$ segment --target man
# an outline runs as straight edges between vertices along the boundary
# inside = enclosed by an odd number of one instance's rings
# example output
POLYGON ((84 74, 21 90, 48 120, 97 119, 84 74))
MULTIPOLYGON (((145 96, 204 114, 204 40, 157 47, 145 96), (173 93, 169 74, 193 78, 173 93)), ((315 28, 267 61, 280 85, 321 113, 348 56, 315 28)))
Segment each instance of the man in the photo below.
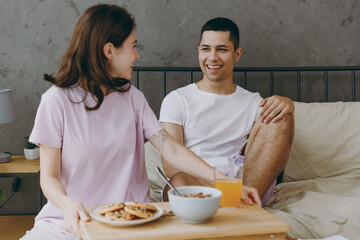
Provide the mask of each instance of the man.
MULTIPOLYGON (((237 25, 229 19, 223 18, 216 18, 209 21, 202 27, 198 52, 199 63, 203 73, 203 78, 197 82, 171 92, 163 101, 160 113, 160 121, 168 132, 179 142, 183 144, 204 160, 210 165, 224 172, 238 162, 244 162, 244 184, 256 188, 263 201, 263 206, 269 200, 276 182, 276 178, 282 171, 287 161, 294 133, 294 104, 290 99, 278 96, 262 99, 258 93, 252 93, 238 86, 233 83, 233 70, 236 62, 240 60, 242 50, 239 46, 239 31, 237 25)), ((166 159, 162 159, 165 172, 175 186, 192 185, 209 185, 204 180, 191 176, 177 170, 176 166, 172 166, 167 163, 166 159)), ((166 200, 168 190, 166 186, 163 196, 166 200)))

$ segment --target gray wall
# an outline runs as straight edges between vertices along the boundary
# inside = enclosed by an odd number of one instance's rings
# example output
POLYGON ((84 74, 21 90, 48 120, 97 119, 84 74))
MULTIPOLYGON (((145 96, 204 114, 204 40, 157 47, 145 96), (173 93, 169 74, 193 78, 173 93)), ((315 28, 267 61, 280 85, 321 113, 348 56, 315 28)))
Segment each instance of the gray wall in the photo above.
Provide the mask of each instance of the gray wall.
MULTIPOLYGON (((360 1, 352 0, 250 0, 246 1, 234 0, 133 0, 119 1, 100 1, 106 3, 115 3, 126 7, 136 18, 140 57, 136 66, 197 66, 197 46, 200 28, 208 19, 219 16, 229 17, 239 25, 241 36, 241 46, 244 52, 238 66, 260 67, 273 66, 329 66, 360 65, 360 49, 359 45, 360 33, 360 1)), ((19 119, 15 122, 0 126, 0 152, 7 151, 18 154, 23 153, 23 137, 30 134, 41 95, 50 85, 42 80, 43 73, 52 73, 56 71, 60 59, 68 45, 74 26, 84 10, 99 1, 88 0, 0 0, 0 88, 7 88, 11 89, 19 119)), ((154 75, 141 87, 153 108, 158 113, 161 98, 156 86, 162 75, 154 75)), ((344 87, 334 94, 346 100, 350 97, 348 88, 344 87)), ((284 87, 279 87, 278 93, 292 92, 292 87, 284 83, 284 87)), ((304 85, 305 90, 315 93, 320 90, 311 86, 311 82, 304 85)), ((335 79, 343 82, 342 75, 335 74, 335 79)), ((171 89, 183 84, 176 82, 171 89)), ((308 97, 309 101, 319 99, 308 97)))

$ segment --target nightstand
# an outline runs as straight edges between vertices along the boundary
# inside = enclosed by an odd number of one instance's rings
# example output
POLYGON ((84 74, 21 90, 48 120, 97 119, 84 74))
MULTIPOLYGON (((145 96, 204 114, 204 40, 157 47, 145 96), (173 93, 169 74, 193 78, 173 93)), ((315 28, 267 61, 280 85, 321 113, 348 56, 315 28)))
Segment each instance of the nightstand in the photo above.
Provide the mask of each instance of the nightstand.
MULTIPOLYGON (((37 214, 41 209, 43 204, 43 200, 42 193, 40 186, 40 159, 32 160, 28 160, 22 155, 12 155, 12 162, 2 163, 0 165, 0 178, 6 179, 9 181, 15 181, 9 178, 16 178, 20 179, 19 187, 19 191, 15 193, 14 197, 17 195, 18 198, 16 203, 19 205, 20 212, 13 212, 10 210, 8 210, 12 212, 3 212, 0 209, 0 215, 19 214, 37 214), (30 198, 28 192, 31 195, 35 194, 36 204, 35 208, 32 212, 28 212, 22 213, 21 210, 22 207, 26 209, 26 207, 20 205, 25 205, 29 203, 33 203, 30 198), (31 184, 29 187, 29 182, 31 184)), ((6 195, 12 194, 11 187, 12 183, 9 182, 6 187, 9 193, 6 195)), ((6 204, 8 205, 12 202, 13 198, 6 204)), ((2 203, 0 201, 0 206, 2 203)))

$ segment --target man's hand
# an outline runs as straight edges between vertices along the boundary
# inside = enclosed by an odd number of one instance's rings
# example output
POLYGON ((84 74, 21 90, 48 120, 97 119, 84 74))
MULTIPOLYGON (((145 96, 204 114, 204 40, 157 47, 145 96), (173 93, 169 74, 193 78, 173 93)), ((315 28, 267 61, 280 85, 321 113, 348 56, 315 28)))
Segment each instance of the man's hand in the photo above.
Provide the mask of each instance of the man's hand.
POLYGON ((81 203, 76 201, 69 198, 66 204, 66 210, 64 210, 64 223, 65 231, 68 232, 73 233, 76 237, 76 239, 81 239, 81 234, 79 228, 79 220, 87 221, 91 220, 87 213, 84 207, 81 203))
POLYGON ((256 204, 261 207, 261 200, 259 196, 258 191, 254 188, 244 185, 243 186, 242 190, 242 194, 241 198, 245 204, 251 205, 255 203, 256 204))
POLYGON ((276 122, 282 119, 286 114, 290 114, 293 113, 295 108, 292 100, 286 97, 278 96, 279 95, 275 95, 264 99, 263 99, 259 106, 263 108, 262 109, 259 118, 260 118, 262 122, 267 123, 271 122, 276 122))

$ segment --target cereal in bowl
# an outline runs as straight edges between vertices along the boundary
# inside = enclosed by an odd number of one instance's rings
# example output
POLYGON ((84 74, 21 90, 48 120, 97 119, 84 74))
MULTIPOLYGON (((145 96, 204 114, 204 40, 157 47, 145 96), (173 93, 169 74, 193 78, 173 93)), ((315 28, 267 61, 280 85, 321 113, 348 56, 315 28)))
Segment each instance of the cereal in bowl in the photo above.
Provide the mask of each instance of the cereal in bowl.
POLYGON ((194 198, 207 198, 211 197, 211 194, 208 194, 204 195, 201 191, 200 193, 194 194, 190 194, 186 195, 185 193, 185 197, 194 198))

